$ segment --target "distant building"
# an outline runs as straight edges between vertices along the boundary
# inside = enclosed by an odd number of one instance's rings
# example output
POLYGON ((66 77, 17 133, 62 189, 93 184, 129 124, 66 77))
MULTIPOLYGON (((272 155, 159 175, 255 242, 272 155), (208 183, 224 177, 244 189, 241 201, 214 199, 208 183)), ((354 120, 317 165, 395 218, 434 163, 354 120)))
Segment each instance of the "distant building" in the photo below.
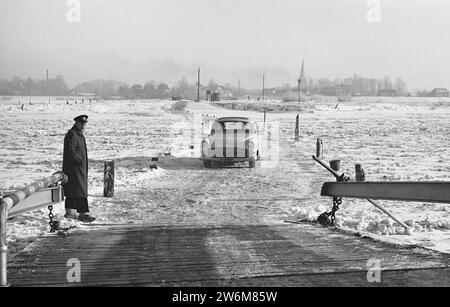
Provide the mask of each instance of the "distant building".
POLYGON ((378 91, 377 96, 386 97, 396 97, 397 95, 397 91, 394 89, 383 89, 378 91))
POLYGON ((346 84, 339 84, 337 85, 328 87, 324 87, 319 90, 319 94, 327 96, 339 96, 337 97, 344 96, 349 96, 350 94, 350 86, 346 84))
MULTIPOLYGON (((279 88, 277 89, 266 89, 265 94, 266 92, 266 99, 280 99, 286 101, 298 101, 298 98, 299 94, 298 88, 279 88)), ((304 97, 310 95, 310 91, 309 90, 305 88, 301 88, 300 90, 302 99, 306 98, 304 97)))
POLYGON ((233 94, 228 90, 225 88, 221 86, 218 86, 214 91, 210 93, 211 96, 209 97, 213 98, 214 95, 215 101, 220 101, 220 99, 229 99, 233 98, 233 94))
POLYGON ((333 87, 326 86, 324 87, 323 87, 319 90, 319 94, 327 96, 335 96, 337 95, 337 91, 336 87, 332 86, 333 87))
POLYGON ((351 85, 343 83, 345 84, 337 84, 336 87, 336 96, 340 97, 341 96, 349 96, 351 91, 350 90, 350 86, 351 85))
POLYGON ((435 88, 428 94, 432 97, 449 97, 449 90, 445 88, 435 88))
POLYGON ((90 97, 96 97, 96 94, 94 93, 89 93, 79 92, 81 93, 76 93, 77 96, 90 97))

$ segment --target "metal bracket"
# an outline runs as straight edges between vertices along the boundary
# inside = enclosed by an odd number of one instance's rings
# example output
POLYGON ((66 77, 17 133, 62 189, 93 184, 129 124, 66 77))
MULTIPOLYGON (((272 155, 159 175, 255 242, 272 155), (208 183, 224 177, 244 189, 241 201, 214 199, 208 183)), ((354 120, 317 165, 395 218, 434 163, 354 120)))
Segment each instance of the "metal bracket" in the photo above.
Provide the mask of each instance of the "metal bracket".
POLYGON ((52 202, 58 202, 62 201, 63 197, 62 191, 62 187, 60 186, 55 187, 57 188, 52 188, 52 202))

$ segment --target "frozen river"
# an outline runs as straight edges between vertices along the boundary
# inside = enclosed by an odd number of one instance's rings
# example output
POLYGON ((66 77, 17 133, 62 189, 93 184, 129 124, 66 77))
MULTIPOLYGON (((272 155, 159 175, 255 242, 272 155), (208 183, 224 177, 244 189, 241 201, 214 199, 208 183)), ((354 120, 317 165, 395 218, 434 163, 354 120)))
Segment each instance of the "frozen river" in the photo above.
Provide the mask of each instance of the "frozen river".
MULTIPOLYGON (((279 138, 275 144, 278 150, 270 165, 261 160, 254 170, 242 167, 205 169, 199 156, 198 132, 206 132, 213 116, 248 116, 262 122, 263 113, 244 109, 245 101, 236 101, 235 109, 203 103, 188 102, 185 107, 174 107, 174 102, 155 100, 71 102, 45 98, 13 97, 9 100, 0 101, 0 115, 2 123, 0 145, 0 191, 12 190, 34 180, 45 177, 61 169, 64 133, 72 126, 74 116, 81 114, 90 115, 86 135, 90 165, 89 174, 90 206, 99 223, 119 223, 161 225, 241 225, 282 224, 287 218, 311 222, 321 213, 331 208, 331 199, 320 197, 321 183, 334 179, 311 159, 318 136, 324 141, 324 160, 340 159, 343 171, 354 177, 354 163, 361 163, 366 172, 366 180, 385 180, 418 181, 449 180, 450 168, 450 100, 414 98, 356 98, 351 102, 338 103, 332 99, 318 99, 303 104, 300 119, 300 142, 294 140, 295 111, 282 112, 283 102, 268 101, 274 111, 267 113, 268 121, 277 126, 279 138), (103 198, 103 160, 116 160, 115 198, 103 198), (160 157, 157 169, 150 169, 151 159, 164 152, 172 154, 160 157), (19 99, 26 102, 22 111, 19 99)), ((402 228, 392 223, 377 209, 364 200, 345 200, 337 214, 337 226, 345 231, 356 232, 381 240, 402 244, 414 244, 450 253, 450 205, 400 202, 382 202, 385 207, 404 221, 414 223, 414 234, 405 236, 402 228)), ((37 237, 47 231, 47 211, 44 209, 12 219, 8 224, 8 238, 12 252, 24 248, 37 237)), ((63 221, 63 226, 88 227, 79 223, 63 221)), ((56 212, 63 214, 63 205, 58 205, 56 212)))

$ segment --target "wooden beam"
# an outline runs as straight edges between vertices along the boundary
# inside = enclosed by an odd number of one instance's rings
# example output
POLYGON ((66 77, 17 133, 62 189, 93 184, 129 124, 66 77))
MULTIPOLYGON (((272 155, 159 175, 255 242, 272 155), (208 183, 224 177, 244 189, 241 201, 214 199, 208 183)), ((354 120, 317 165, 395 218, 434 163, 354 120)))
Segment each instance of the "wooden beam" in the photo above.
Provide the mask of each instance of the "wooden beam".
POLYGON ((322 187, 321 196, 357 198, 366 199, 382 199, 387 200, 410 201, 421 202, 444 203, 450 204, 450 182, 325 182, 322 187))

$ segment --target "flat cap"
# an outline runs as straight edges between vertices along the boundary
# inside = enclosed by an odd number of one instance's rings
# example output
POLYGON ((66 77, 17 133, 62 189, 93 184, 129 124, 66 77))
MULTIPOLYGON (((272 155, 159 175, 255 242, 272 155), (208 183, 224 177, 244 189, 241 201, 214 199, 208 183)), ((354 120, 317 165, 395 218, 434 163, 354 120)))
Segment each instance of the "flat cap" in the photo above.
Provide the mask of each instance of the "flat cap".
POLYGON ((88 116, 86 115, 80 115, 76 117, 75 116, 74 121, 83 123, 87 123, 87 120, 88 116))

